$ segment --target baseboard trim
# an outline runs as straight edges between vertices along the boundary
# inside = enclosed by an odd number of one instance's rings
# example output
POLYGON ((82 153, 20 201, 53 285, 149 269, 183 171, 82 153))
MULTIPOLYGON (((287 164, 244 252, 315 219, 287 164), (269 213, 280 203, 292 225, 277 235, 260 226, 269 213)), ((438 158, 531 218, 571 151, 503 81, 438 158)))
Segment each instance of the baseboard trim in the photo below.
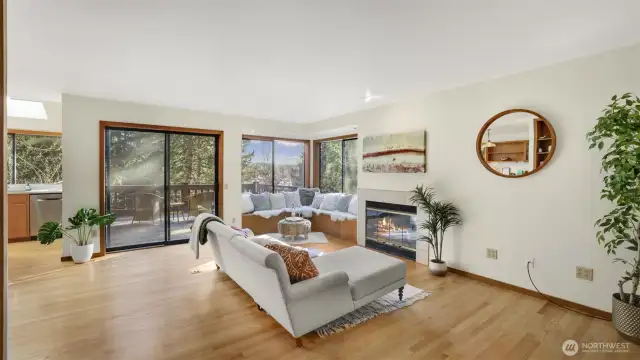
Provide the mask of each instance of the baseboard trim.
MULTIPOLYGON (((546 300, 545 297, 536 291, 524 288, 472 273, 454 268, 449 267, 449 271, 462 276, 506 289, 541 299, 546 300)), ((570 301, 545 294, 546 297, 557 303, 572 309, 594 316, 600 317, 611 321, 612 313, 570 301)))
MULTIPOLYGON (((62 256, 61 259, 61 261, 71 261, 73 260, 71 256, 62 256)), ((99 253, 93 253, 92 258, 93 259, 104 256, 105 255, 103 255, 99 253)))

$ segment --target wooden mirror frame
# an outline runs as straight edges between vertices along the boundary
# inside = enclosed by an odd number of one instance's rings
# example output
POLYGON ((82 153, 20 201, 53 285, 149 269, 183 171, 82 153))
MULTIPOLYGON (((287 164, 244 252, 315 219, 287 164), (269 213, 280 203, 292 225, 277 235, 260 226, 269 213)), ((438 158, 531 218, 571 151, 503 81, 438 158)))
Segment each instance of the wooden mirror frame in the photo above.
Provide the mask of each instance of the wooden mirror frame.
POLYGON ((492 173, 499 176, 507 178, 519 178, 531 175, 543 169, 550 161, 552 159, 556 149, 556 134, 554 129, 550 122, 544 117, 538 113, 527 109, 510 109, 499 113, 490 118, 482 127, 477 135, 476 144, 476 152, 479 160, 484 167, 492 173), (552 148, 547 157, 541 165, 531 171, 521 175, 506 175, 493 169, 484 159, 483 157, 481 148, 483 135, 492 123, 493 123, 500 118, 509 114, 516 113, 519 112, 524 112, 532 115, 543 121, 550 131, 551 143, 552 148))

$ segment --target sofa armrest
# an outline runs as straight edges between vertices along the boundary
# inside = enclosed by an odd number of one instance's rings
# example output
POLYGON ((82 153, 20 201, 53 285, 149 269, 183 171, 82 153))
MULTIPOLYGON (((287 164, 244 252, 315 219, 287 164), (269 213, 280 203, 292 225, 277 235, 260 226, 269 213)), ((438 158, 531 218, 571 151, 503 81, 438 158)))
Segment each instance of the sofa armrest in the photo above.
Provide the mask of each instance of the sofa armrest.
POLYGON ((333 287, 347 284, 347 291, 349 278, 346 272, 340 270, 336 270, 321 274, 317 277, 296 283, 290 286, 289 299, 294 301, 306 298, 322 292, 333 287))

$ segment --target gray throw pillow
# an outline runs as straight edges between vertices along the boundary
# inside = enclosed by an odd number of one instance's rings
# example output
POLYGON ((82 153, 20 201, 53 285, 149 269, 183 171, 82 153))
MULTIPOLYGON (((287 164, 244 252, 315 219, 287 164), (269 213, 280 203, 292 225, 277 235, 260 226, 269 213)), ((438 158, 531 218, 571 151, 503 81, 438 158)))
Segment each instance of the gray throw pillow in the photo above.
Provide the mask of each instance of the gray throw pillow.
POLYGON ((312 203, 316 192, 320 192, 320 188, 299 188, 298 190, 300 198, 301 204, 303 206, 310 206, 312 203))
POLYGON ((271 205, 268 192, 265 192, 261 194, 250 194, 251 200, 253 202, 254 206, 254 211, 269 210, 271 210, 271 205))
POLYGON ((348 212, 349 205, 351 201, 352 197, 352 195, 343 195, 339 200, 337 205, 336 207, 336 211, 344 212, 348 212))
POLYGON ((316 209, 320 209, 322 203, 324 198, 324 194, 323 194, 319 192, 315 193, 313 201, 311 205, 312 207, 316 209))

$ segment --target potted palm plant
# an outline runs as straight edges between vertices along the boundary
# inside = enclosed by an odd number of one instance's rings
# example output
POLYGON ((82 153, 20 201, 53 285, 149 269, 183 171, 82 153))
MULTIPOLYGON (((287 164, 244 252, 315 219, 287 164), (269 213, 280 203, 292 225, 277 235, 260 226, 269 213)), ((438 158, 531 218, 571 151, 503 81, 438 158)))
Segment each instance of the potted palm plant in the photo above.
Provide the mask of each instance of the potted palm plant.
POLYGON ((462 220, 459 209, 453 203, 449 202, 435 200, 435 191, 431 188, 419 185, 412 191, 411 202, 418 205, 427 215, 427 219, 420 224, 420 228, 426 232, 426 235, 421 235, 419 240, 425 241, 430 245, 434 252, 434 258, 429 261, 429 269, 434 275, 443 276, 447 274, 447 264, 442 258, 444 235, 449 228, 462 225, 462 220))
POLYGON ((612 295, 612 323, 615 329, 634 342, 640 343, 640 299, 638 292, 640 277, 640 137, 640 98, 627 93, 619 97, 613 95, 612 102, 604 110, 593 130, 586 134, 590 149, 606 150, 601 163, 604 185, 601 191, 601 198, 611 201, 615 207, 594 224, 598 229, 596 236, 598 242, 604 246, 608 253, 617 256, 613 261, 624 264, 627 268, 618 283, 618 291, 612 295), (630 283, 630 288, 627 293, 624 286, 630 283), (618 250, 623 250, 626 255, 618 255, 618 250))
POLYGON ((91 239, 91 234, 94 228, 112 224, 115 220, 115 215, 110 213, 101 216, 95 209, 80 208, 74 216, 68 219, 69 226, 63 227, 61 223, 55 222, 47 222, 42 225, 38 232, 37 239, 43 244, 47 245, 53 243, 56 239, 61 238, 63 235, 69 238, 73 242, 70 247, 72 259, 77 263, 84 263, 90 260, 93 254, 94 245, 91 239))

